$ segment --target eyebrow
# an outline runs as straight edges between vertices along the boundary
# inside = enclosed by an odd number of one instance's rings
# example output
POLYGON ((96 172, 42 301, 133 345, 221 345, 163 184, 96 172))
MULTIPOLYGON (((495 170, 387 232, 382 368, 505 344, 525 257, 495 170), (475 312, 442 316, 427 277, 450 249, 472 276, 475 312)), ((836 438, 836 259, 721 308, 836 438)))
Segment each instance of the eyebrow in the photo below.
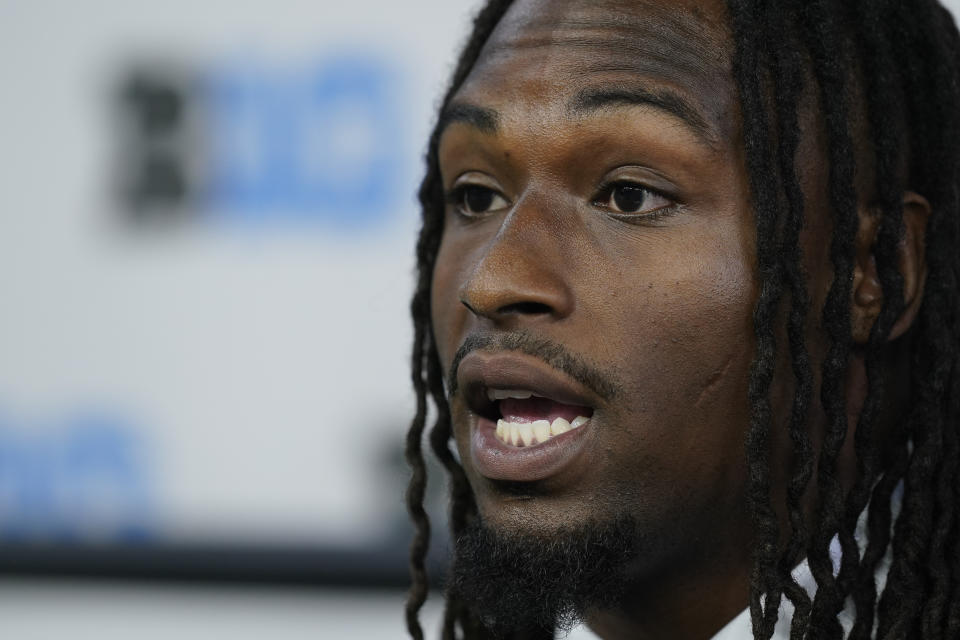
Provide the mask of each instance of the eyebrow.
POLYGON ((442 134, 446 127, 454 123, 465 123, 484 133, 492 134, 498 132, 500 116, 496 110, 467 103, 454 103, 446 107, 440 115, 436 129, 438 136, 442 134))
POLYGON ((713 131, 699 111, 680 95, 666 90, 654 92, 638 87, 618 87, 614 88, 587 88, 580 91, 568 102, 568 111, 573 115, 584 115, 610 107, 644 105, 652 107, 668 114, 682 121, 703 143, 712 148, 716 148, 716 139, 713 131))
MULTIPOLYGON (((680 120, 699 140, 712 149, 716 149, 716 139, 713 131, 699 111, 678 94, 668 91, 653 92, 639 87, 617 87, 615 88, 587 88, 580 91, 567 103, 568 111, 571 115, 580 116, 611 107, 646 105, 657 109, 680 120)), ((439 137, 446 128, 454 123, 468 124, 483 133, 496 134, 499 128, 500 114, 496 110, 468 103, 454 103, 449 105, 441 112, 436 130, 439 137)))

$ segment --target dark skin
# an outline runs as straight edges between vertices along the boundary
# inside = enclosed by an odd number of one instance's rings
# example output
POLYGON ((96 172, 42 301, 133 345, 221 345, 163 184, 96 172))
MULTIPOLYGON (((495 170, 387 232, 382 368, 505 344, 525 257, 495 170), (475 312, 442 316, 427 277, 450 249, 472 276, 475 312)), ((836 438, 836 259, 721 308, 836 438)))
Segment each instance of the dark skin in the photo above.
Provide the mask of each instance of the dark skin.
MULTIPOLYGON (((558 528, 629 513, 643 524, 644 554, 630 569, 635 581, 623 610, 591 612, 588 623, 603 638, 709 638, 748 604, 752 522, 747 511, 744 443, 750 413, 746 388, 754 349, 752 313, 757 298, 755 232, 740 126, 739 104, 730 66, 732 46, 724 5, 718 2, 589 2, 517 1, 498 26, 473 70, 451 103, 456 108, 440 139, 439 162, 449 202, 432 288, 432 320, 442 366, 449 367, 459 346, 471 335, 523 332, 548 339, 604 371, 621 392, 611 399, 583 391, 593 412, 580 449, 569 463, 529 482, 511 483, 477 462, 470 444, 480 422, 462 391, 451 398, 455 439, 482 517, 490 527, 547 536, 558 528)), ((810 220, 802 237, 814 311, 821 307, 832 277, 828 256, 830 227, 824 203, 826 179, 819 124, 812 107, 806 109, 800 167, 810 220)), ((852 310, 856 340, 864 342, 883 300, 870 251, 876 231, 865 196, 852 310)), ((902 262, 908 305, 894 333, 907 331, 923 294, 922 232, 929 206, 917 195, 905 194, 907 230, 902 262)), ((775 504, 784 490, 789 442, 783 429, 772 435, 775 504)), ((772 394, 776 413, 783 420, 793 392, 788 366, 780 368, 772 394)), ((857 416, 864 386, 862 362, 856 355, 850 369, 850 414, 857 416)), ((808 340, 816 363, 827 342, 813 310, 808 340)), ((852 451, 841 461, 841 473, 852 478, 852 451)), ((812 429, 821 430, 822 410, 815 405, 812 429)))

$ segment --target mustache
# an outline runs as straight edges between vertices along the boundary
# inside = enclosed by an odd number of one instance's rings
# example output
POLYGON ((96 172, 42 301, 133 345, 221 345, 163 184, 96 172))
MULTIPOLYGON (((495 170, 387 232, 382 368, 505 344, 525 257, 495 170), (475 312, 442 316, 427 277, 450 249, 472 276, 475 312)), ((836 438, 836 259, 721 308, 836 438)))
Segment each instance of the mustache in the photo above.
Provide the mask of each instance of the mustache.
POLYGON ((458 391, 457 371, 463 359, 473 351, 515 351, 540 359, 552 368, 560 371, 592 391, 603 399, 608 401, 616 398, 622 394, 623 388, 613 373, 591 363, 585 358, 574 353, 558 342, 521 331, 499 334, 482 333, 468 336, 457 350, 448 373, 449 389, 448 397, 452 398, 458 391))

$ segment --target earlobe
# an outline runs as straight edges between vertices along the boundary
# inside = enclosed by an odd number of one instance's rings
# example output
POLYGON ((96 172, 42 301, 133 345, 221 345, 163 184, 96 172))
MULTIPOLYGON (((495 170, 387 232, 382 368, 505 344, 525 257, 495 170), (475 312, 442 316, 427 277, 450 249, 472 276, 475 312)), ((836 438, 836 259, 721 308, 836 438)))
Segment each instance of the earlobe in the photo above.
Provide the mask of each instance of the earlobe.
MULTIPOLYGON (((924 197, 914 192, 905 192, 902 200, 903 232, 898 248, 898 267, 903 280, 903 309, 891 329, 887 340, 893 340, 904 334, 912 325, 920 308, 926 275, 925 243, 926 229, 930 211, 930 204, 924 197)), ((874 251, 880 222, 880 213, 874 209, 860 209, 860 224, 856 241, 852 309, 852 337, 856 344, 867 344, 870 332, 880 313, 884 300, 884 293, 877 269, 874 251)))

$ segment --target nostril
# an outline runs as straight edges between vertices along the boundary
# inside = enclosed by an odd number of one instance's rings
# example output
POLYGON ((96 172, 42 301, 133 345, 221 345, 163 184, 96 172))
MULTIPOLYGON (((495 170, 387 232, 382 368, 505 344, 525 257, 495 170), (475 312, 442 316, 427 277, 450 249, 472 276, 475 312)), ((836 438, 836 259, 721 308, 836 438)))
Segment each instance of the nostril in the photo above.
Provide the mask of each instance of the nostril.
POLYGON ((514 313, 527 315, 548 314, 552 312, 551 307, 546 304, 528 301, 507 304, 499 308, 498 312, 502 314, 514 313))

